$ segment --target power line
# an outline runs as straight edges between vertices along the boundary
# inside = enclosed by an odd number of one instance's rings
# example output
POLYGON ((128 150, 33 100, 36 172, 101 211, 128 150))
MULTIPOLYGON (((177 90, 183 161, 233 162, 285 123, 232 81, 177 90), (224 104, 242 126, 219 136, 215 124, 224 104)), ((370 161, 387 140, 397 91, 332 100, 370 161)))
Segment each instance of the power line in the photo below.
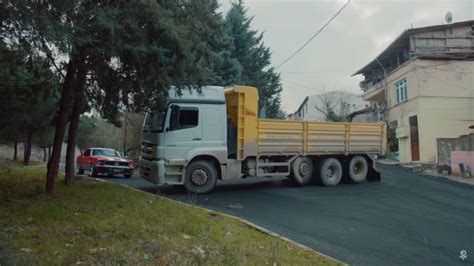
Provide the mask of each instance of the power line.
POLYGON ((292 59, 297 54, 303 49, 315 38, 319 35, 319 33, 323 31, 329 24, 332 21, 343 11, 350 2, 352 0, 348 0, 344 6, 336 12, 334 16, 329 19, 311 38, 298 49, 290 56, 277 66, 276 65, 275 69, 281 68, 280 67, 292 59))

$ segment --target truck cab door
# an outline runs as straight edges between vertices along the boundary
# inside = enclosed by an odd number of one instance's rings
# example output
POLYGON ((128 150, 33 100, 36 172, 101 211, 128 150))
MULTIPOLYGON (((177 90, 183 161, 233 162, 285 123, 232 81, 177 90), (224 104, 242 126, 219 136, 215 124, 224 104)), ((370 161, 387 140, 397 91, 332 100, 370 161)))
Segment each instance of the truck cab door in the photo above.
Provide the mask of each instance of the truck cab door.
POLYGON ((202 131, 203 133, 202 124, 202 116, 201 107, 199 106, 188 104, 175 104, 170 106, 170 108, 165 129, 165 158, 170 159, 180 159, 184 158, 184 154, 193 148, 202 146, 202 131))

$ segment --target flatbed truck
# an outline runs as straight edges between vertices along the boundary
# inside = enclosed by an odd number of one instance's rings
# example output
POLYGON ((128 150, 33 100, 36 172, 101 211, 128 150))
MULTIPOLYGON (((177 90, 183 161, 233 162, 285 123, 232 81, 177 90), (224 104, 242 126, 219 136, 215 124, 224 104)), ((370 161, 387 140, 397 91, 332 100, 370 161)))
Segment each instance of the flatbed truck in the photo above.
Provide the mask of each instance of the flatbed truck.
POLYGON ((139 162, 140 176, 158 185, 183 185, 188 192, 200 194, 212 191, 218 180, 226 180, 250 177, 288 177, 294 184, 304 186, 315 180, 325 186, 335 186, 339 184, 344 175, 354 183, 359 183, 368 180, 380 180, 380 174, 375 167, 374 158, 384 154, 386 145, 386 125, 382 123, 356 123, 258 119, 258 93, 256 88, 245 86, 220 87, 216 86, 204 86, 200 91, 169 89, 167 104, 162 109, 149 111, 145 118, 141 139, 141 148, 139 162))

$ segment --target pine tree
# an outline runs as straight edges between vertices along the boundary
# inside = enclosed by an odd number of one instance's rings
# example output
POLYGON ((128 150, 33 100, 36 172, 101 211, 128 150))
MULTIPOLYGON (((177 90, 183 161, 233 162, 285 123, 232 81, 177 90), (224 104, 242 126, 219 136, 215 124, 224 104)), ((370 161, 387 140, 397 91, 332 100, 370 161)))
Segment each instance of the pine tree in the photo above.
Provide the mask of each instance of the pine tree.
POLYGON ((15 2, 9 1, 5 4, 0 31, 0 37, 5 40, 26 42, 35 51, 40 51, 49 58, 51 63, 62 75, 61 97, 57 109, 53 151, 48 166, 46 189, 47 193, 52 193, 58 171, 61 148, 67 123, 71 121, 69 134, 66 168, 66 182, 72 175, 74 161, 71 155, 77 133, 80 113, 88 107, 83 104, 90 104, 107 120, 119 124, 120 110, 126 108, 136 111, 146 107, 162 103, 168 89, 172 84, 180 88, 190 84, 200 86, 210 79, 202 64, 196 64, 197 60, 188 39, 191 26, 182 18, 182 7, 174 1, 150 1, 146 0, 128 1, 96 1, 86 0, 64 1, 38 1, 20 0, 15 2), (63 65, 56 64, 61 60, 67 60, 63 65))
POLYGON ((241 79, 237 82, 246 85, 258 87, 259 93, 259 111, 265 107, 266 118, 283 118, 284 114, 281 110, 281 103, 280 94, 282 90, 279 74, 275 73, 274 69, 270 67, 271 50, 263 44, 263 34, 251 29, 251 23, 253 18, 247 16, 247 12, 243 4, 242 0, 233 3, 231 8, 228 12, 226 18, 226 24, 234 41, 234 49, 232 53, 232 57, 237 59, 242 66, 242 70, 241 79))
POLYGON ((237 59, 232 57, 232 52, 234 48, 233 40, 224 22, 222 15, 217 12, 219 5, 216 0, 191 0, 180 6, 181 10, 183 23, 189 25, 187 33, 188 39, 189 50, 192 51, 195 64, 200 66, 203 71, 203 83, 224 86, 234 84, 240 80, 240 76, 242 71, 242 67, 237 59))
POLYGON ((59 78, 51 72, 47 63, 44 59, 33 55, 29 51, 17 46, 9 48, 2 42, 0 42, 0 95, 2 95, 0 101, 0 131, 3 131, 3 136, 13 142, 23 141, 25 145, 23 161, 25 165, 29 165, 34 136, 46 134, 46 131, 50 130, 50 126, 58 99, 59 78))

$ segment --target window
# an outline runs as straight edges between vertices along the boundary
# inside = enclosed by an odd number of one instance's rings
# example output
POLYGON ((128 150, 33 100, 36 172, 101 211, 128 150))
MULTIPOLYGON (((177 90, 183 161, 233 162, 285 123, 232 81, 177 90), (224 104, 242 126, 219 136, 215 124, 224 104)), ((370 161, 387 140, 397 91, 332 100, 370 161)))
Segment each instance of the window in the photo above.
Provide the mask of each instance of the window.
POLYGON ((397 104, 403 102, 407 100, 407 83, 406 79, 404 79, 400 81, 396 83, 395 84, 395 94, 396 102, 397 104))
POLYGON ((179 109, 178 120, 177 118, 178 124, 174 127, 174 131, 175 130, 190 128, 195 127, 198 125, 199 117, 199 113, 198 108, 193 108, 183 107, 179 109))
POLYGON ((164 131, 163 130, 163 122, 165 115, 165 111, 161 110, 152 110, 148 111, 145 118, 145 122, 143 128, 143 132, 150 132, 155 133, 164 131))
POLYGON ((181 111, 180 109, 179 124, 179 128, 186 128, 193 127, 198 125, 198 111, 197 109, 185 110, 187 109, 182 109, 181 111))

